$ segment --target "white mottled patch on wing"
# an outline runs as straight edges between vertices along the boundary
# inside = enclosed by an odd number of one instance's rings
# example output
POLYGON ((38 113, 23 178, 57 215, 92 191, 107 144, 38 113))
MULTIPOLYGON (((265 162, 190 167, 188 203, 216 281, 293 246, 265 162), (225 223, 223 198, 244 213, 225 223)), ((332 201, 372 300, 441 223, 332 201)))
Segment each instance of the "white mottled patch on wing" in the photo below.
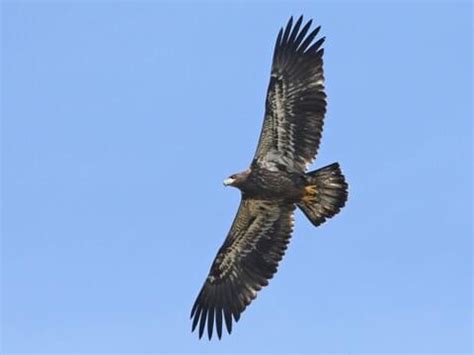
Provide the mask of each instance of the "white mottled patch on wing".
POLYGON ((247 225, 242 229, 236 232, 234 241, 225 253, 220 255, 218 262, 220 271, 223 276, 232 271, 234 265, 236 265, 237 259, 241 258, 254 250, 255 250, 256 244, 263 236, 267 235, 269 231, 280 217, 280 211, 278 206, 277 206, 263 202, 252 202, 257 204, 248 212, 252 213, 246 218, 253 219, 249 225, 247 225))

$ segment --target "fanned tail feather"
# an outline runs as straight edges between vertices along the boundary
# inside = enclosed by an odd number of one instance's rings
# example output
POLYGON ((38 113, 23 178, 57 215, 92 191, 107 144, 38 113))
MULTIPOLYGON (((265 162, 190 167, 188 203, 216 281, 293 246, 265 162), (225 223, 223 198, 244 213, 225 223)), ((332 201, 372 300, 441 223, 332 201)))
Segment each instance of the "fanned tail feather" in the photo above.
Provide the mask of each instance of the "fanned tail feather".
POLYGON ((297 204, 313 225, 318 226, 338 213, 345 204, 348 196, 348 186, 342 173, 338 163, 334 163, 320 169, 310 172, 306 174, 307 184, 305 188, 305 195, 300 203, 297 204))

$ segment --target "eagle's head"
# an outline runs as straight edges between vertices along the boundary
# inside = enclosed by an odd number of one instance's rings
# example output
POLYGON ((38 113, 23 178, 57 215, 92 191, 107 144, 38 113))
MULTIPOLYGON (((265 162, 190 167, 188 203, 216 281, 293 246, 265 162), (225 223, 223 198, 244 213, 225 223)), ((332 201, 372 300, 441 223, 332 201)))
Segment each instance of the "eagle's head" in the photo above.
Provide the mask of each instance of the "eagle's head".
POLYGON ((232 175, 226 179, 223 182, 225 186, 231 186, 239 188, 240 187, 244 184, 250 174, 250 169, 249 169, 242 172, 238 173, 232 175))

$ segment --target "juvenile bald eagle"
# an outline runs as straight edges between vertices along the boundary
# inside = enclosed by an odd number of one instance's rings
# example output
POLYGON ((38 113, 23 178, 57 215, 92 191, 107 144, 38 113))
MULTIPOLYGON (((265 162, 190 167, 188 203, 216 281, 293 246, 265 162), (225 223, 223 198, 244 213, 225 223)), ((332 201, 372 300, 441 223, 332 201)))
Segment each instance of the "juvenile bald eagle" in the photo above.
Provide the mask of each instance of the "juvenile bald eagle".
POLYGON ((320 26, 310 32, 311 20, 302 27, 302 15, 294 25, 291 17, 285 28, 280 28, 274 50, 270 81, 266 99, 266 110, 262 129, 255 155, 248 170, 233 175, 224 181, 225 185, 233 186, 241 190, 241 203, 231 228, 212 265, 209 273, 191 311, 192 331, 199 325, 199 338, 201 338, 207 323, 208 336, 211 340, 214 325, 220 339, 224 321, 229 335, 232 330, 232 317, 236 323, 245 309, 274 275, 288 245, 293 227, 293 214, 297 205, 316 227, 338 213, 348 199, 347 185, 338 163, 307 173, 307 168, 315 158, 320 142, 326 108, 326 96, 324 92, 323 59, 323 38, 314 41, 319 31, 320 26))

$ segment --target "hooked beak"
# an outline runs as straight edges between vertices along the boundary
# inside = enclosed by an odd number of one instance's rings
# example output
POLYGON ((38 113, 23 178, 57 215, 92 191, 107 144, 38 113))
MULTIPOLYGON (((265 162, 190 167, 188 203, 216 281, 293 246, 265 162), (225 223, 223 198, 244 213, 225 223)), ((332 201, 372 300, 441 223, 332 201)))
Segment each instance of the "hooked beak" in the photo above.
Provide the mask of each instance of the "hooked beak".
POLYGON ((228 178, 223 181, 224 186, 232 185, 235 180, 236 179, 230 178, 228 178))

